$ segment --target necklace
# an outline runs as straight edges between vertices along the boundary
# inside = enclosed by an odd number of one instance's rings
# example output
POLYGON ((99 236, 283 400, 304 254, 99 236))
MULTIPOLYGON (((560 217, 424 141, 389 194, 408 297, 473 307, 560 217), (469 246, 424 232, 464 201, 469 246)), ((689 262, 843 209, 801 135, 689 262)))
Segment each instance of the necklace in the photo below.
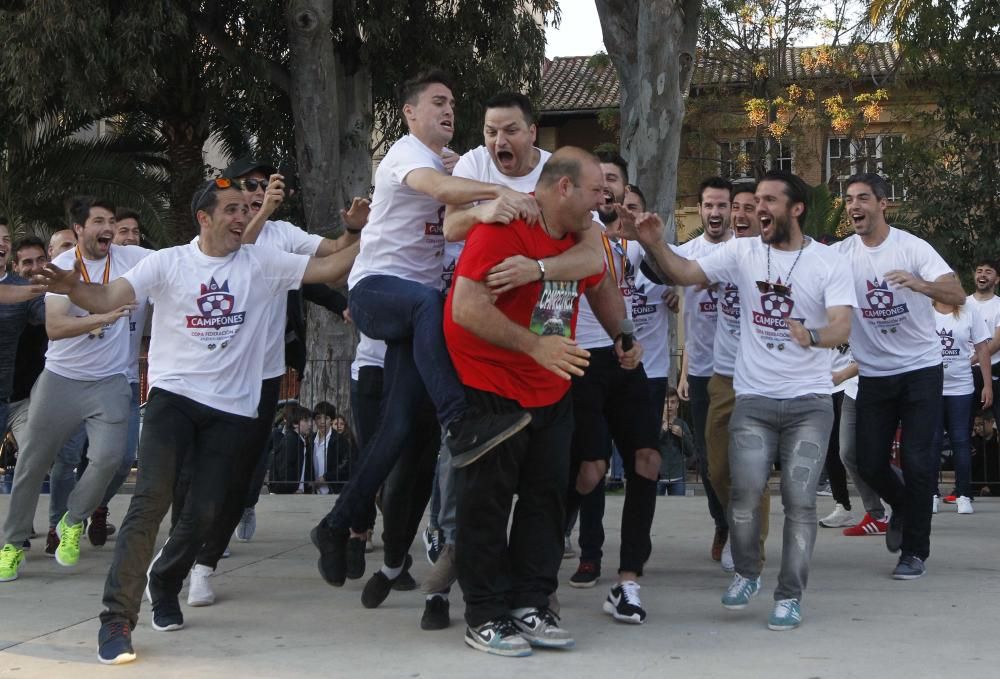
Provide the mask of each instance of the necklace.
MULTIPOLYGON (((803 239, 795 259, 786 276, 785 287, 791 288, 790 280, 793 272, 801 256, 803 250, 806 244, 807 237, 803 236, 803 239)), ((771 283, 771 245, 768 243, 767 250, 767 282, 771 283)))
POLYGON ((553 237, 551 232, 548 226, 547 227, 547 222, 545 218, 544 212, 539 208, 541 218, 543 227, 546 233, 550 238, 553 237))

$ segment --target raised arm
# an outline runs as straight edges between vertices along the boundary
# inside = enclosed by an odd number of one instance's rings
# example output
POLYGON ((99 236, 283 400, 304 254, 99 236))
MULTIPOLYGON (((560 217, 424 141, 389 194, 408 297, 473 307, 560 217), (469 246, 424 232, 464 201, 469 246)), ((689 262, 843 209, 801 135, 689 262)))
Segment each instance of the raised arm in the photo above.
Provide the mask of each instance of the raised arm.
MULTIPOLYGON (((77 259, 72 270, 63 270, 50 263, 42 271, 38 276, 34 277, 33 282, 45 285, 47 291, 67 295, 73 303, 93 314, 103 314, 121 309, 127 305, 136 305, 135 292, 128 280, 120 277, 106 285, 94 283, 86 283, 80 280, 80 263, 77 259)), ((46 319, 48 325, 48 311, 46 319)))
POLYGON ((939 277, 932 282, 927 281, 912 273, 900 270, 895 270, 887 273, 885 277, 890 283, 913 290, 941 303, 959 307, 966 302, 966 295, 960 281, 954 272, 950 272, 939 277))
POLYGON ((343 284, 346 280, 355 259, 359 251, 359 243, 354 243, 327 256, 310 258, 303 276, 303 283, 307 284, 314 283, 324 283, 335 287, 343 284))
POLYGON ((539 336, 524 327, 513 322, 494 306, 494 297, 484 283, 461 276, 455 276, 452 304, 452 317, 455 323, 493 345, 528 355, 540 365, 568 381, 572 375, 583 375, 583 369, 589 365, 589 352, 577 346, 574 340, 559 335, 539 336))
POLYGON ((635 225, 639 241, 645 250, 648 257, 652 257, 657 266, 668 279, 661 282, 665 284, 675 283, 682 285, 706 285, 711 282, 705 274, 700 265, 695 260, 689 260, 674 253, 663 241, 663 230, 664 226, 661 218, 654 213, 643 213, 636 217, 635 225))
POLYGON ((531 224, 539 220, 540 212, 534 197, 501 186, 448 175, 430 168, 421 168, 410 171, 403 180, 411 188, 434 198, 445 205, 465 205, 476 202, 504 198, 510 201, 516 214, 531 224))

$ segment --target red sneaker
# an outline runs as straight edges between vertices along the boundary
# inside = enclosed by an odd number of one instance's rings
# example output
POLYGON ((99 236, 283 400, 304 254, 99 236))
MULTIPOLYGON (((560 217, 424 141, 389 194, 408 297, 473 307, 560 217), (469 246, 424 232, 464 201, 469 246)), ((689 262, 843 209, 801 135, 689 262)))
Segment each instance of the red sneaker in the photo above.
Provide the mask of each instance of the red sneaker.
POLYGON ((956 504, 958 495, 951 494, 953 495, 948 495, 941 498, 942 502, 946 504, 956 504))
POLYGON ((877 520, 872 518, 867 511, 861 522, 854 526, 846 528, 842 531, 845 536, 872 536, 885 535, 888 527, 888 521, 884 519, 877 520))

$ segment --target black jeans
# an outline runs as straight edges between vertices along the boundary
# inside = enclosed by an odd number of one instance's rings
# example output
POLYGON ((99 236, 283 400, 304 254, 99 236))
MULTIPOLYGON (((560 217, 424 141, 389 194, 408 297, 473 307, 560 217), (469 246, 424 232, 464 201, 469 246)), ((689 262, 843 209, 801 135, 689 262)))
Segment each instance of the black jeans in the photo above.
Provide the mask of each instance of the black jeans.
MULTIPOLYGON (((248 497, 259 496, 260 484, 254 488, 258 468, 265 467, 280 390, 281 376, 262 380, 257 416, 247 434, 246 444, 241 453, 234 458, 231 473, 231 478, 224 505, 220 514, 197 557, 196 563, 215 569, 242 517, 245 508, 256 504, 248 504, 248 497)), ((175 512, 181 511, 180 520, 183 520, 183 507, 175 507, 175 512)))
POLYGON ((828 447, 826 455, 825 466, 834 500, 849 511, 852 509, 847 483, 847 473, 840 456, 840 425, 842 405, 844 400, 844 391, 832 394, 834 418, 828 447))
MULTIPOLYGON (((383 378, 383 368, 378 366, 360 366, 357 380, 352 380, 350 396, 356 439, 359 455, 363 454, 365 447, 378 429, 381 416, 381 405, 383 378)), ((367 505, 362 522, 366 524, 368 529, 374 528, 377 512, 374 500, 367 505)), ((360 465, 361 461, 360 455, 356 464, 360 465)), ((356 470, 352 469, 352 476, 356 470)))
POLYGON ((884 377, 860 377, 856 407, 857 417, 856 435, 858 468, 861 476, 891 507, 903 520, 902 553, 925 559, 929 556, 933 496, 939 464, 939 451, 933 447, 942 412, 943 370, 939 365, 884 377), (902 481, 890 465, 891 448, 897 427, 902 424, 901 455, 902 481))
POLYGON ((221 511, 230 479, 233 459, 242 450, 254 420, 223 412, 184 397, 154 387, 149 396, 140 443, 140 464, 135 491, 116 540, 112 565, 106 580, 103 601, 102 623, 117 621, 135 625, 159 526, 171 505, 179 470, 187 464, 191 464, 191 481, 182 518, 174 528, 152 575, 154 584, 161 590, 178 593, 208 533, 221 511))
POLYGON ((728 527, 726 511, 711 484, 708 471, 708 458, 705 440, 705 429, 710 400, 708 390, 708 382, 712 377, 688 376, 689 394, 689 400, 699 473, 706 495, 710 514, 718 528, 723 529, 728 527))
MULTIPOLYGON (((563 553, 563 537, 566 489, 569 482, 570 443, 573 431, 573 409, 569 394, 551 406, 528 409, 533 419, 526 428, 472 465, 456 470, 457 504, 456 563, 458 578, 466 604, 465 618, 468 625, 477 626, 522 607, 548 607, 549 596, 558 586, 558 573, 563 553), (508 537, 508 522, 515 493, 518 497, 508 537)), ((519 404, 490 393, 467 389, 469 403, 487 412, 514 412, 522 409, 519 404)))

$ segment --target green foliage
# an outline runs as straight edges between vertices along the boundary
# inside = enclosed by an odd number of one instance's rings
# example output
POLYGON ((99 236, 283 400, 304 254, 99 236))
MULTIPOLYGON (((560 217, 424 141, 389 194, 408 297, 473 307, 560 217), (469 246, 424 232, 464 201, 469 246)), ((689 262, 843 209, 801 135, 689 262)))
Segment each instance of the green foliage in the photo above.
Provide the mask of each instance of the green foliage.
POLYGON ((838 235, 839 228, 845 212, 844 201, 838 196, 834 195, 826 184, 810 187, 807 206, 807 218, 802 227, 803 232, 814 237, 826 235, 838 235))

